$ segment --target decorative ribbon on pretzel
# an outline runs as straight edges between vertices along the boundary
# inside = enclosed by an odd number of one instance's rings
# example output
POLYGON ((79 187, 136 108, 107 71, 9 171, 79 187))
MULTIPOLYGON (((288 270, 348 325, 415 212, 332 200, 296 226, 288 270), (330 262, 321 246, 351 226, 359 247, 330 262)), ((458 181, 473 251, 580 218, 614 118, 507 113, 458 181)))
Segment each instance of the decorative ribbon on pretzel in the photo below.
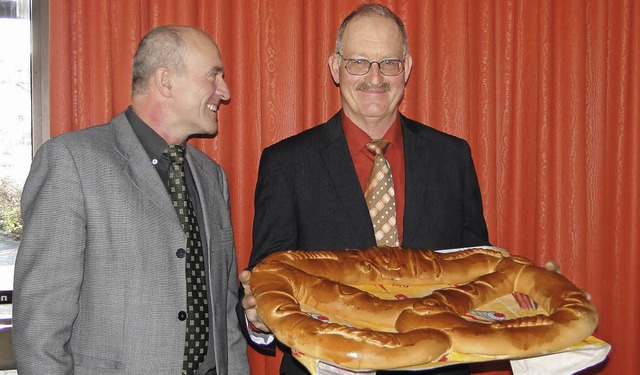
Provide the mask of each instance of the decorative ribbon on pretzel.
POLYGON ((498 251, 483 249, 473 249, 443 254, 431 251, 391 247, 375 247, 363 250, 321 251, 285 251, 271 254, 254 268, 250 281, 257 304, 258 314, 281 342, 307 355, 353 369, 388 369, 418 365, 436 361, 450 351, 499 357, 525 357, 555 352, 580 342, 592 334, 598 323, 597 311, 582 291, 561 275, 536 266, 526 258, 506 255, 498 251), (513 292, 527 294, 548 313, 490 323, 467 320, 462 317, 478 306, 513 292), (354 287, 356 285, 430 285, 447 286, 423 297, 398 300, 381 299, 354 287), (319 314, 347 324, 330 323, 311 317, 319 314))

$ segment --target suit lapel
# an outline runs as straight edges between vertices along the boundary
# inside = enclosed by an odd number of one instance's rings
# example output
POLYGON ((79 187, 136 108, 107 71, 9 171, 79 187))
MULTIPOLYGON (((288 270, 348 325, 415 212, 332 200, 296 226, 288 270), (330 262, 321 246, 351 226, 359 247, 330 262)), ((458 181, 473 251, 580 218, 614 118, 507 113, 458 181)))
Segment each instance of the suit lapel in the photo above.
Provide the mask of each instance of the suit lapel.
POLYGON ((361 237, 368 236, 373 239, 374 235, 373 230, 365 200, 362 191, 348 147, 340 119, 340 112, 327 122, 324 140, 327 146, 320 149, 320 153, 339 197, 345 209, 344 213, 350 217, 354 232, 361 237))
POLYGON ((123 112, 113 120, 115 136, 115 147, 117 152, 121 154, 126 161, 126 173, 130 177, 131 181, 141 192, 146 197, 161 211, 178 225, 181 225, 168 194, 164 183, 151 163, 147 154, 143 147, 137 138, 123 112))
POLYGON ((211 236, 209 228, 216 227, 221 225, 212 225, 216 217, 212 214, 214 205, 226 204, 224 201, 216 202, 216 195, 210 194, 217 190, 210 185, 218 183, 218 177, 214 174, 209 172, 203 165, 201 159, 194 157, 193 146, 187 145, 190 150, 187 153, 187 160, 189 164, 190 170, 193 177, 198 195, 198 199, 200 203, 203 223, 199 223, 201 228, 207 228, 204 232, 206 236, 203 240, 208 244, 210 253, 212 251, 211 236))
POLYGON ((416 124, 411 123, 406 117, 402 116, 401 119, 403 134, 405 165, 405 202, 404 225, 403 243, 412 243, 414 238, 420 229, 424 227, 423 218, 431 215, 427 209, 430 205, 428 200, 434 195, 428 193, 431 183, 429 177, 429 168, 431 157, 427 139, 417 132, 416 124))

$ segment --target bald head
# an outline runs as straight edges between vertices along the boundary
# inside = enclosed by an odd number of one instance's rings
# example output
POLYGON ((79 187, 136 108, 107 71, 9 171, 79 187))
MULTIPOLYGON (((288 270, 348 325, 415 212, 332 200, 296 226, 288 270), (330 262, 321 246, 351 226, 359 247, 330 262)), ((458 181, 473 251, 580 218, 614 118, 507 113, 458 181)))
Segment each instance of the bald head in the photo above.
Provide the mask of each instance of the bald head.
POLYGON ((161 26, 150 31, 141 41, 134 57, 132 77, 132 109, 140 118, 169 144, 178 144, 195 135, 212 135, 218 132, 218 110, 222 101, 229 101, 230 93, 224 78, 224 68, 219 50, 215 42, 204 32, 191 26, 171 26, 161 26))
POLYGON ((379 4, 372 3, 370 4, 363 4, 361 5, 344 19, 339 28, 335 48, 335 52, 339 54, 343 53, 343 37, 346 29, 350 22, 363 17, 380 17, 391 20, 396 24, 401 34, 402 38, 403 56, 408 55, 408 46, 406 29, 401 19, 387 7, 379 4))
POLYGON ((143 94, 147 92, 149 85, 149 79, 156 70, 162 67, 166 68, 179 75, 186 73, 185 56, 188 50, 187 39, 194 34, 209 39, 208 35, 198 29, 186 26, 170 25, 156 27, 148 32, 140 42, 134 57, 132 71, 132 95, 143 94))

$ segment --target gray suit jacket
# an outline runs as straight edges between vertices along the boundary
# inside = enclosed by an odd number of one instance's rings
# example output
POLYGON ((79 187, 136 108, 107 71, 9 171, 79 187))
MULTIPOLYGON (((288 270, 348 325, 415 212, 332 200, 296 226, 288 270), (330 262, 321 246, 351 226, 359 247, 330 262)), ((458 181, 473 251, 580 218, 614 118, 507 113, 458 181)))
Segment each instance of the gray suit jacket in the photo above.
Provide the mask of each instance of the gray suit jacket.
MULTIPOLYGON (((23 238, 16 260, 14 291, 14 353, 20 375, 41 374, 178 374, 181 372, 186 324, 178 319, 178 313, 186 309, 184 258, 177 258, 175 250, 186 247, 186 239, 165 187, 124 115, 120 114, 108 124, 62 135, 45 143, 37 152, 22 196, 23 238)), ((227 180, 221 167, 196 148, 188 146, 187 157, 201 201, 209 253, 209 300, 213 310, 211 350, 198 375, 215 366, 219 374, 249 374, 245 340, 241 334, 234 309, 237 302, 237 266, 230 215, 227 180)))

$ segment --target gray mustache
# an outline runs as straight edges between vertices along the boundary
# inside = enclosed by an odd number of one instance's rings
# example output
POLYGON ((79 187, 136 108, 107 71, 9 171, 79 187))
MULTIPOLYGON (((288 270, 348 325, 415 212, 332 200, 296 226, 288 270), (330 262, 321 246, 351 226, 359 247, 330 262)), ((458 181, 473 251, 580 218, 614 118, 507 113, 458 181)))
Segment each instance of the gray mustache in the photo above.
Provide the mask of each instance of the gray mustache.
POLYGON ((373 85, 366 82, 362 82, 356 86, 356 90, 360 91, 379 90, 388 91, 390 90, 390 86, 389 84, 384 82, 376 85, 373 85))

